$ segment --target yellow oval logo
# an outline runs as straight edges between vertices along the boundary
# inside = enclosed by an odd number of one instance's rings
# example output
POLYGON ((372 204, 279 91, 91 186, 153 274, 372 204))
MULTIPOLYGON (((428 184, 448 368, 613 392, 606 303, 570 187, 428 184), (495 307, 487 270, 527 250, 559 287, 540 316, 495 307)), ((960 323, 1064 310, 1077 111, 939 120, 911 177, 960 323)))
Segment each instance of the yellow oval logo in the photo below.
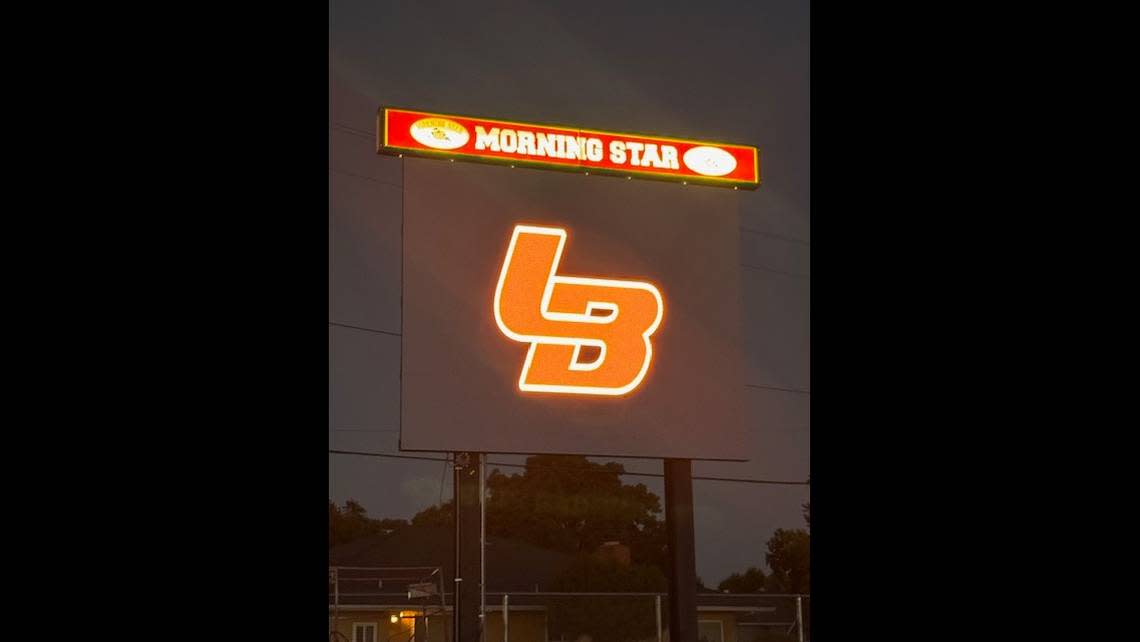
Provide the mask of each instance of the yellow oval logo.
POLYGON ((469 132, 460 124, 448 119, 436 117, 419 119, 410 126, 410 133, 416 141, 426 146, 438 149, 449 150, 457 149, 465 145, 470 139, 469 132))
POLYGON ((706 176, 721 176, 731 173, 737 166, 736 160, 731 154, 720 148, 708 146, 700 146, 689 149, 683 156, 684 164, 693 171, 706 176))

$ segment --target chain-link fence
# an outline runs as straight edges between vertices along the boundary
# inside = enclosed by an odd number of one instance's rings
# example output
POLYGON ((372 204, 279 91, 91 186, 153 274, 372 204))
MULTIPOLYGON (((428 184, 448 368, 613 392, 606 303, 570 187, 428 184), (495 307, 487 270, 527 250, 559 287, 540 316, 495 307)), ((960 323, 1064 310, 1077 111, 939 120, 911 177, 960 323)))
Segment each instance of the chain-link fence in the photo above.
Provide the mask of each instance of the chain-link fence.
MULTIPOLYGON (((482 642, 669 642, 668 594, 660 593, 598 592, 521 592, 486 592, 482 623, 482 642)), ((453 642, 453 593, 447 592, 439 570, 431 567, 393 568, 333 567, 330 571, 330 640, 354 642, 453 642)), ((806 642, 810 640, 810 595, 697 593, 699 642, 806 642)))

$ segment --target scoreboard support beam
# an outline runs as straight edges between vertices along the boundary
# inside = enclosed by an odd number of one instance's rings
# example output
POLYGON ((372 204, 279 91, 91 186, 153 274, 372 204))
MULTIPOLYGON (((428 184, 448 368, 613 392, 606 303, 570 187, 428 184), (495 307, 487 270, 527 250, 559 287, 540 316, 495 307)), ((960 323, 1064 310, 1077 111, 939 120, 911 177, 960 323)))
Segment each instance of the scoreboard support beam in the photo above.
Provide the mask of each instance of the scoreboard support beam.
POLYGON ((479 453, 459 452, 454 455, 455 539, 455 604, 453 613, 454 635, 452 639, 456 642, 478 642, 481 638, 480 603, 482 573, 481 562, 481 519, 479 461, 479 453))
POLYGON ((689 459, 664 459, 664 472, 666 525, 670 566, 669 589, 669 637, 672 642, 699 642, 696 596, 697 581, 695 559, 695 539, 691 463, 689 459))

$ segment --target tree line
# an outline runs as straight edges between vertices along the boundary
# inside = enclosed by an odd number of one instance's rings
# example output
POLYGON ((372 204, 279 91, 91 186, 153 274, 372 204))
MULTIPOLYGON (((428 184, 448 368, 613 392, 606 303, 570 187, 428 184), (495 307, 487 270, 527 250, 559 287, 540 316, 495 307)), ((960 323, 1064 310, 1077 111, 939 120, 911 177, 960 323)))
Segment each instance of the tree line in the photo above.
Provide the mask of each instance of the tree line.
MULTIPOLYGON (((618 463, 594 463, 581 456, 536 455, 528 458, 523 472, 508 475, 495 468, 488 477, 487 530, 490 535, 520 540, 538 546, 571 554, 590 554, 606 541, 619 541, 629 547, 635 576, 627 583, 643 588, 650 577, 668 577, 668 559, 661 499, 643 484, 626 484, 620 479, 625 467, 618 463)), ((777 529, 766 543, 763 560, 769 570, 767 574, 758 564, 731 575, 717 585, 716 591, 735 593, 810 593, 810 505, 803 505, 803 515, 807 529, 777 529)), ((350 499, 341 507, 329 499, 329 547, 367 536, 381 535, 409 525, 452 525, 455 514, 452 500, 423 509, 410 520, 370 518, 359 503, 350 499)), ((701 582, 699 589, 711 590, 701 582)))

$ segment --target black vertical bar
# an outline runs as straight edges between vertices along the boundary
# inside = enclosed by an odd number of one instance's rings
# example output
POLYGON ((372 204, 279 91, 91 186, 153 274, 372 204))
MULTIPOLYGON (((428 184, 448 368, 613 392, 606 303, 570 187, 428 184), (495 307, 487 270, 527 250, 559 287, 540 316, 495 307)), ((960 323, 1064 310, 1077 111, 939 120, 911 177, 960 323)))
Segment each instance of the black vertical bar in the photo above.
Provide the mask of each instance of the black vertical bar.
POLYGON ((481 635, 479 618, 481 569, 480 564, 480 532, 481 516, 479 498, 478 454, 474 453, 456 453, 455 462, 456 546, 456 600, 454 609, 455 631, 454 642, 479 642, 481 635))
POLYGON ((664 464, 664 473, 667 535, 670 560, 669 613, 669 638, 671 642, 698 642, 698 627, 696 597, 695 537, 694 526, 691 461, 686 459, 665 459, 664 464))

